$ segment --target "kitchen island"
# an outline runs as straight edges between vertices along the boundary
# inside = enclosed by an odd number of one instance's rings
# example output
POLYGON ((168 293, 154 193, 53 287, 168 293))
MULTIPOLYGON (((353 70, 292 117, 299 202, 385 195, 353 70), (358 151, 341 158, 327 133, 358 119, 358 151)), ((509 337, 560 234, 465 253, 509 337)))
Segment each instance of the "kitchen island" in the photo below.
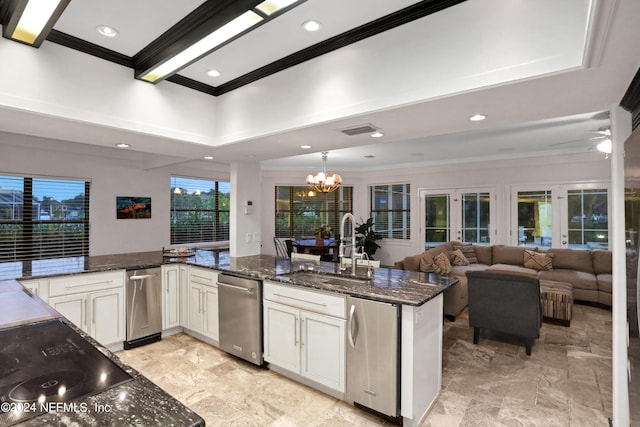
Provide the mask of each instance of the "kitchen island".
MULTIPOLYGON (((20 278, 25 283, 41 277, 64 277, 77 274, 107 272, 115 270, 177 265, 185 268, 202 269, 217 273, 225 272, 259 279, 285 287, 296 288, 306 288, 310 291, 346 297, 353 297, 397 305, 400 311, 400 377, 401 397, 400 412, 404 425, 418 425, 437 398, 441 386, 442 322, 442 292, 455 283, 455 279, 431 274, 381 268, 373 270, 371 278, 366 278, 366 269, 358 268, 358 274, 366 280, 349 282, 345 281, 339 282, 323 279, 345 275, 345 271, 337 264, 327 262, 315 263, 307 261, 298 261, 266 255, 259 255, 235 258, 224 251, 196 250, 193 256, 172 258, 164 256, 161 251, 54 260, 43 262, 0 264, 0 278, 7 277, 20 278), (294 272, 305 272, 301 276, 294 272)), ((182 301, 189 300, 188 295, 182 294, 182 301)))

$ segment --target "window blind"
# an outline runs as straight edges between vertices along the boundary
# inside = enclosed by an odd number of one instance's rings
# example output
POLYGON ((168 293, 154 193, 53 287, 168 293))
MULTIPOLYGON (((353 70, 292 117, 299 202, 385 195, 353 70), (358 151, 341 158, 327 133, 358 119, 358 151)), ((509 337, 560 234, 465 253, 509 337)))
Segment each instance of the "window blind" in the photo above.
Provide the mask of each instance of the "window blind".
POLYGON ((171 177, 171 244, 189 244, 225 241, 229 241, 230 193, 230 182, 182 177, 171 177))
POLYGON ((312 190, 307 186, 275 186, 275 233, 276 237, 288 238, 293 237, 298 239, 306 237, 313 237, 321 227, 332 229, 333 236, 339 234, 340 221, 344 213, 352 212, 353 196, 353 187, 347 186, 342 186, 333 192, 329 193, 319 193, 312 190))
POLYGON ((63 257, 84 256, 89 255, 89 215, 90 181, 40 177, 31 177, 0 175, 0 262, 20 261, 63 257))
POLYGON ((374 230, 386 238, 401 239, 410 239, 410 184, 406 183, 404 184, 394 184, 370 186, 370 208, 371 216, 374 221, 374 230))

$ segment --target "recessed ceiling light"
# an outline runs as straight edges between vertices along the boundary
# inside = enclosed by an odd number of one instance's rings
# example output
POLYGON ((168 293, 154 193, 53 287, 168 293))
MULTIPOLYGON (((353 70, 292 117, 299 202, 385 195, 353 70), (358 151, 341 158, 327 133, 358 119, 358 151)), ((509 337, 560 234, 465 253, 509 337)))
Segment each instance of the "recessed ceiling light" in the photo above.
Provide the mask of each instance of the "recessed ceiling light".
POLYGON ((212 77, 218 77, 222 74, 217 70, 213 69, 211 69, 207 71, 207 74, 212 77))
POLYGON ((98 33, 106 37, 115 37, 119 34, 118 32, 115 28, 105 25, 100 25, 95 28, 98 32, 98 33))
POLYGON ((123 143, 120 143, 116 144, 116 147, 121 148, 129 148, 130 146, 130 144, 123 143))
POLYGON ((486 119, 487 117, 486 115, 482 114, 475 114, 469 118, 469 120, 474 121, 481 121, 486 119))
POLYGON ((305 144, 304 144, 300 146, 300 148, 305 149, 310 149, 311 147, 311 145, 305 144))
POLYGON ((374 138, 379 138, 385 135, 382 132, 378 131, 375 132, 370 135, 370 136, 374 138))
POLYGON ((207 160, 213 160, 213 156, 204 156, 204 159, 207 160))
POLYGON ((305 21, 302 25, 302 26, 305 30, 310 32, 314 32, 320 29, 321 25, 318 21, 310 20, 309 21, 305 21))

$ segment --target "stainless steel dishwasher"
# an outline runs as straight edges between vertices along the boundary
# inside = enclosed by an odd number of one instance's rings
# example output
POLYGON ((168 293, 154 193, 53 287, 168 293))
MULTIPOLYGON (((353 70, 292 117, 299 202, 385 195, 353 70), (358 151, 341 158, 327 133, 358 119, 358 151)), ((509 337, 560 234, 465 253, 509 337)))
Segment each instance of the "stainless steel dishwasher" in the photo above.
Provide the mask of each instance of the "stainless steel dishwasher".
POLYGON ((160 340, 162 327, 162 309, 161 294, 162 288, 160 268, 152 268, 127 271, 126 296, 126 339, 123 345, 125 349, 129 349, 160 340))
POLYGON ((260 366, 263 362, 262 339, 262 292, 260 280, 222 273, 218 275, 219 311, 219 345, 222 350, 260 366))

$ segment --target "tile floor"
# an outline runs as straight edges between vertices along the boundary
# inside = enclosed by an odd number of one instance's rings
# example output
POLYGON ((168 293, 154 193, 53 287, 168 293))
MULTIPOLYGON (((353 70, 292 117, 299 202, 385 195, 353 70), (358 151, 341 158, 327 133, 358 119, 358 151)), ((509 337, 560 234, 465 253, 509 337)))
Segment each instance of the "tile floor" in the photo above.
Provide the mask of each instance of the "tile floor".
MULTIPOLYGON (((544 323, 531 357, 525 355, 524 347, 481 337, 479 345, 472 345, 472 332, 463 313, 455 323, 446 321, 444 325, 443 381, 441 395, 423 423, 422 427, 467 426, 569 426, 574 427, 607 426, 612 410, 611 347, 611 311, 582 305, 575 305, 571 328, 544 323)), ((117 353, 124 362, 131 365, 203 417, 209 426, 365 426, 386 425, 383 421, 369 414, 266 369, 258 368, 184 334, 178 334, 153 344, 117 353)))

